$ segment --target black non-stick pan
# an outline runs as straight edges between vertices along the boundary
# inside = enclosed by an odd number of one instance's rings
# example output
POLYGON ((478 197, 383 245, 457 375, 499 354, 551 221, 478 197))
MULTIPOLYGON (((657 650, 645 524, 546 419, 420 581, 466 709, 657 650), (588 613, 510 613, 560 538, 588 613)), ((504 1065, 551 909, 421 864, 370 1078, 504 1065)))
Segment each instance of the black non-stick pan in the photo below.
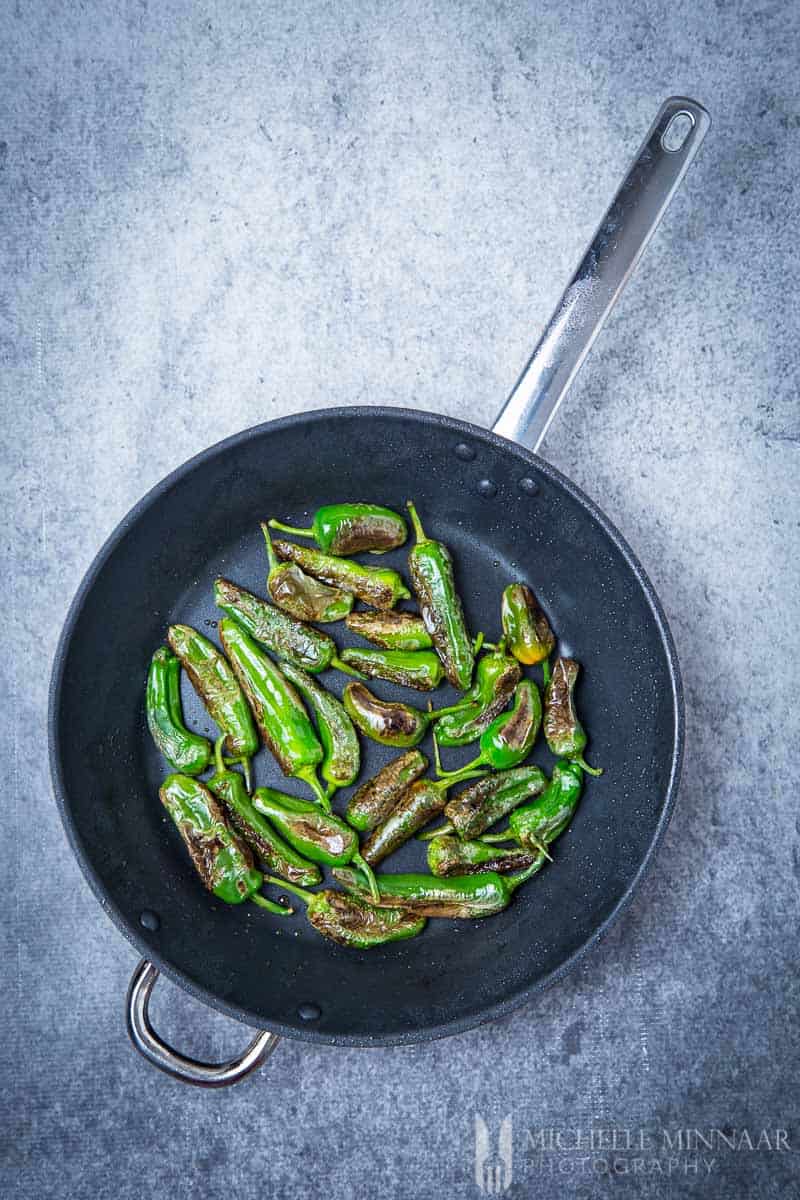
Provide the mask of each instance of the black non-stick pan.
MULTIPOLYGON (((49 729, 53 785, 70 842, 100 903, 143 956, 129 992, 129 1029, 137 1047, 157 1066, 191 1082, 217 1086, 240 1078, 265 1058, 282 1034, 315 1042, 361 1046, 407 1043, 458 1032, 510 1011, 569 969, 628 901, 666 827, 677 788, 682 746, 681 688, 674 648, 658 599, 630 549, 600 510, 576 487, 525 446, 535 446, 690 163, 710 123, 705 110, 679 97, 665 103, 550 324, 492 431, 413 409, 346 408, 313 412, 253 427, 205 451, 163 480, 126 516, 97 556, 71 607, 56 655, 51 687, 49 729), (229 908, 205 892, 157 797, 165 768, 145 729, 143 694, 148 662, 171 622, 185 622, 213 635, 212 580, 219 574, 263 592, 266 561, 257 522, 273 514, 300 524, 322 503, 359 498, 400 509, 412 496, 428 529, 451 547, 471 629, 497 633, 500 591, 512 579, 529 580, 548 613, 562 652, 574 653, 584 667, 577 703, 591 735, 591 759, 606 768, 602 779, 590 779, 570 832, 558 842, 554 861, 501 914, 479 922, 430 920, 422 937, 365 952, 343 949, 319 937, 300 914, 284 920, 247 905, 229 908), (147 1003, 158 970, 210 1005, 263 1031, 240 1058, 221 1065, 200 1064, 180 1055, 160 1040, 148 1020, 147 1003)), ((424 869, 424 848, 413 841, 392 860, 390 870, 424 869)), ((257 781, 291 789, 267 754, 256 759, 257 781)), ((365 742, 363 778, 391 757, 391 751, 365 742)), ((192 727, 214 732, 188 687, 183 698, 192 727)), ((383 559, 404 570, 404 550, 383 559)), ((324 683, 339 691, 342 678, 330 672, 324 683)))

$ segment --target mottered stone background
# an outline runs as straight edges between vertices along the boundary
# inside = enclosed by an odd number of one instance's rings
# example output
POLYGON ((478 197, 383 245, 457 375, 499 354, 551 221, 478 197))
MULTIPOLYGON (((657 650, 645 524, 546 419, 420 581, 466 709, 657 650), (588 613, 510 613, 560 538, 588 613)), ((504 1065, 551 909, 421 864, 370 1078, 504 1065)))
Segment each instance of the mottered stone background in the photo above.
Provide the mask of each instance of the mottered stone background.
MULTIPOLYGON (((389 3, 7 2, 1 16, 0 180, 4 650, 2 672, 3 1195, 19 1197, 277 1196, 475 1197, 473 1119, 514 1115, 514 1195, 788 1197, 798 1189, 798 1083, 797 568, 798 382, 796 257, 800 123, 797 4, 389 3), (715 125, 628 291, 552 427, 543 453, 598 500, 636 549, 664 601, 684 668, 689 736, 679 806, 655 865, 621 920, 574 974, 507 1019, 440 1043, 382 1051, 322 1049, 285 1041, 261 1074, 232 1091, 210 1094, 186 1089, 149 1068, 127 1045, 122 1003, 135 955, 94 901, 67 846, 52 799, 44 739, 49 666, 69 600, 100 543, 142 493, 191 454, 245 426, 295 411, 342 403, 412 404, 482 423, 491 422, 663 97, 679 91, 708 105, 715 125), (616 1174, 569 1152, 537 1154, 525 1131, 644 1128, 648 1175, 616 1174), (792 1151, 716 1151, 711 1172, 684 1152, 669 1169, 660 1129, 787 1129, 792 1151)), ((192 1053, 220 1057, 242 1045, 243 1031, 162 982, 153 1007, 159 1027, 192 1053)))

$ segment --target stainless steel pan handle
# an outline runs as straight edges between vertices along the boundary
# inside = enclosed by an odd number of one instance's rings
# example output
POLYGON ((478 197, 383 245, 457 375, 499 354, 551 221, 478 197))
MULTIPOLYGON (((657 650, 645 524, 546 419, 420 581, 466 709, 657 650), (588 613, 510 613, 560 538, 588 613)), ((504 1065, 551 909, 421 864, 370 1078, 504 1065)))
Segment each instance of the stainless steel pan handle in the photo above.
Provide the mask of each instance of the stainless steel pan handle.
POLYGON ((559 405, 580 368, 604 322, 634 270, 711 125, 709 113, 694 100, 674 96, 663 103, 654 122, 524 370, 493 426, 494 432, 537 450, 559 405))
MULTIPOLYGON (((607 316, 639 260, 711 124, 708 112, 693 100, 677 97, 666 100, 537 346, 493 427, 494 432, 537 449, 557 408, 588 353, 607 316)), ((133 1045, 155 1066, 183 1082, 206 1087, 220 1087, 237 1082, 259 1067, 274 1050, 280 1038, 267 1031, 260 1032, 240 1056, 222 1064, 204 1064, 182 1055, 157 1036, 149 1020, 148 1003, 158 972, 151 962, 142 959, 132 977, 127 1000, 127 1026, 133 1045)))

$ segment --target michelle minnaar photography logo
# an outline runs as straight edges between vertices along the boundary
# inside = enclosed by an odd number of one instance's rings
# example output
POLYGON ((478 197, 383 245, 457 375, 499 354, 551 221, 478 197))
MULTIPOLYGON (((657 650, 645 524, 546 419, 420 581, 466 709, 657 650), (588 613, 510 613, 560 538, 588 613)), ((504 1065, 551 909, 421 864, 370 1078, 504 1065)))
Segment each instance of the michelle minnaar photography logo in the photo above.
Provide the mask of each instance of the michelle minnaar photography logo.
POLYGON ((788 1129, 761 1127, 655 1128, 639 1127, 545 1128, 517 1127, 516 1139, 512 1116, 508 1115, 495 1124, 476 1113, 474 1117, 474 1176, 477 1187, 484 1195, 500 1195, 509 1189, 513 1180, 514 1145, 516 1141, 518 1174, 581 1175, 630 1175, 642 1177, 708 1177, 718 1170, 724 1158, 730 1155, 791 1153, 793 1149, 788 1129))

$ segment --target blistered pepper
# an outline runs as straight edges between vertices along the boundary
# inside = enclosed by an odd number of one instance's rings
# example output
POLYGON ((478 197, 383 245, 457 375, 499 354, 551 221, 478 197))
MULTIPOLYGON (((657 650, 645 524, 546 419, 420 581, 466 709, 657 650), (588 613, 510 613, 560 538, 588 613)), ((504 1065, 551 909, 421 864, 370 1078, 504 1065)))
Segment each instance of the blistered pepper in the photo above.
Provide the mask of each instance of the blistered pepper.
POLYGON ((434 876, 441 877, 472 874, 493 871, 500 873, 525 869, 535 864, 539 870, 547 860, 541 851, 532 851, 517 847, 503 849, 491 846, 479 840, 466 841, 454 836, 438 835, 429 843, 427 855, 428 866, 434 876))
POLYGON ((381 679, 421 691, 433 691, 443 679, 443 668, 438 656, 431 651, 414 651, 349 648, 342 651, 341 657, 344 662, 363 676, 381 679))
POLYGON ((428 759, 418 750, 412 749, 401 755, 382 768, 374 777, 361 785, 349 800, 346 812, 346 821, 356 829, 363 832, 369 832, 381 823, 390 813, 410 785, 423 775, 428 765, 428 759))
POLYGON ((356 611, 350 613, 344 621, 348 629, 370 642, 384 649, 413 651, 430 649, 434 645, 422 618, 415 613, 392 611, 356 611))
POLYGON ((281 666, 282 673, 297 689, 315 714, 317 726, 324 753, 320 773, 328 784, 327 793, 329 799, 337 789, 348 786, 356 780, 360 767, 360 748, 357 735, 352 722, 341 702, 301 669, 287 662, 281 666))
POLYGON ((562 833, 571 821, 579 800, 582 788, 582 771, 577 763, 562 759, 554 768, 549 786, 536 800, 513 811, 506 830, 493 835, 485 835, 481 840, 487 843, 501 842, 513 838, 525 847, 531 847, 546 852, 546 846, 562 833))
POLYGON ((447 783, 421 779, 412 784, 402 796, 396 806, 380 825, 372 831, 362 847, 362 856, 372 866, 376 865, 409 839, 442 811, 447 800, 447 783))
POLYGON ((532 589, 524 583, 514 583, 507 586, 502 594, 501 609, 502 626, 511 652, 521 663, 533 665, 541 662, 546 672, 547 661, 555 646, 555 637, 532 589))
POLYGON ((365 950, 375 946, 416 936, 425 926, 427 918, 399 909, 377 908, 359 897, 328 888, 315 893, 294 886, 288 887, 283 881, 267 877, 267 881, 282 887, 296 895, 307 904, 306 915, 311 925, 323 936, 346 947, 365 950))
POLYGON ((483 655, 477 662, 474 683, 459 707, 439 720, 436 727, 437 739, 440 745, 455 746, 467 744, 477 739, 499 713, 506 708, 521 677, 521 672, 518 662, 506 653, 504 639, 488 653, 483 655))
POLYGON ((463 692, 470 686, 474 663, 473 643, 467 631, 462 603, 455 586, 451 556, 445 545, 426 536, 413 502, 407 503, 417 541, 409 553, 408 562, 412 584, 419 606, 421 615, 451 685, 463 692))
POLYGON ((595 776, 602 775, 602 769, 590 767, 582 756, 587 743, 587 736, 576 714, 573 695, 580 668, 576 661, 568 658, 557 658, 553 666, 551 678, 545 689, 543 729, 548 746, 554 755, 575 761, 588 773, 595 776))
POLYGON ((547 778, 539 766, 529 765, 488 775, 478 780, 449 800, 443 810, 448 822, 427 834, 420 835, 421 840, 455 831, 463 839, 474 839, 514 809, 532 797, 541 794, 548 784, 547 778))
MULTIPOLYGON (((401 908, 429 917, 477 918, 493 915, 508 906, 516 889, 536 872, 539 865, 535 862, 517 876, 505 877, 496 872, 438 878, 424 874, 378 874, 376 878, 380 897, 373 901, 378 907, 401 908)), ((334 876, 348 891, 361 896, 369 895, 368 881, 358 871, 346 868, 338 868, 333 871, 334 876)))
POLYGON ((285 524, 273 519, 268 523, 271 527, 286 533, 313 538, 324 553, 336 556, 349 555, 365 551, 381 553, 400 546, 405 542, 407 535, 406 523, 400 515, 385 507, 363 503, 344 503, 324 506, 316 510, 311 527, 298 527, 285 524))
POLYGON ((258 749, 258 737, 245 696, 229 663, 213 643, 188 625, 174 625, 169 628, 168 639, 171 648, 178 658, 211 717, 226 736, 225 748, 231 756, 248 760, 258 749))
POLYGON ((269 565, 267 580, 267 591, 274 604, 298 620, 330 623, 343 619, 352 609, 354 597, 351 593, 330 586, 307 574, 295 563, 279 562, 274 550, 268 526, 262 522, 261 528, 265 538, 269 565))
POLYGON ((174 770, 190 775, 200 774, 208 767, 211 755, 211 745, 208 739, 187 729, 183 720, 180 696, 180 659, 165 647, 160 647, 153 655, 148 673, 146 688, 146 713, 149 730, 158 748, 174 770))
POLYGON ((517 685, 512 709, 495 718, 480 737, 480 754, 463 767, 451 772, 442 771, 438 753, 438 745, 434 734, 438 777, 455 782, 466 777, 474 769, 485 765, 497 770, 506 770, 523 762, 532 749, 541 721, 541 701, 537 687, 532 680, 524 679, 517 685))
POLYGON ((298 564, 304 571, 328 584, 350 592, 363 601, 378 609, 391 609, 401 599, 409 598, 410 594, 399 574, 390 568, 368 567, 349 559, 327 555, 315 549, 280 540, 274 542, 274 549, 278 557, 298 564))
POLYGON ((343 697, 345 709, 358 728, 367 736, 382 744, 399 747, 411 747, 417 745, 425 735, 430 721, 430 715, 411 706, 397 702, 390 703, 379 700, 363 684, 351 683, 345 687, 343 697))

